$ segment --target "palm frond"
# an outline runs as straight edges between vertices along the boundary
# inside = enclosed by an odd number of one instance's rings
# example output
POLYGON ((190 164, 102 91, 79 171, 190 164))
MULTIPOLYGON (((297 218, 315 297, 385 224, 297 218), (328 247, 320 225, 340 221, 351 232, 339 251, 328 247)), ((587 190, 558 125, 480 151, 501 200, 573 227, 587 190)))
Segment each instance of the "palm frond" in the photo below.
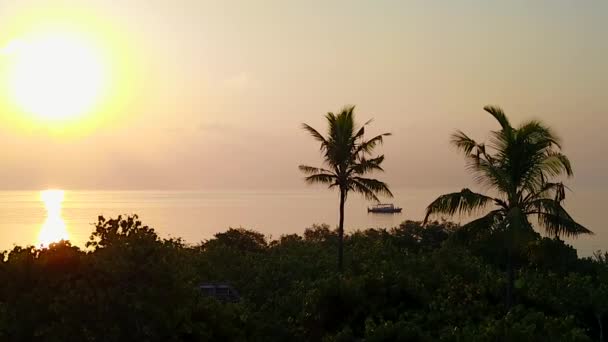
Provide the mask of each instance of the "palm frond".
POLYGON ((531 160, 526 164, 521 164, 524 173, 520 177, 518 181, 519 187, 522 193, 525 191, 532 195, 540 191, 546 191, 551 189, 545 189, 546 184, 553 184, 553 188, 559 183, 551 183, 546 180, 565 174, 568 176, 572 175, 572 168, 570 162, 566 156, 558 152, 550 152, 544 152, 531 160))
POLYGON ((317 130, 307 124, 303 123, 305 124, 302 124, 302 128, 308 132, 313 138, 321 143, 321 149, 324 149, 328 142, 327 141, 317 130))
POLYGON ((483 155, 474 155, 472 154, 467 157, 467 163, 466 167, 473 175, 474 181, 485 188, 493 188, 498 190, 503 193, 507 194, 513 190, 514 186, 512 183, 510 175, 502 168, 491 160, 490 161, 483 155))
POLYGON ((524 197, 522 201, 524 208, 528 208, 533 206, 534 201, 538 199, 551 198, 558 202, 562 202, 565 198, 565 192, 568 188, 561 182, 544 182, 540 188, 535 191, 531 191, 524 197))
POLYGON ((363 175, 375 171, 384 171, 381 165, 384 159, 384 154, 379 156, 371 159, 362 158, 358 161, 352 164, 349 169, 349 174, 356 175, 363 175))
POLYGON ((481 217, 471 221, 465 224, 460 228, 465 231, 475 233, 484 230, 491 230, 495 228, 497 223, 504 218, 504 213, 500 210, 492 210, 485 215, 481 217))
POLYGON ((376 146, 379 145, 383 144, 383 138, 387 136, 391 136, 393 134, 389 133, 385 133, 378 135, 366 141, 361 142, 356 148, 355 153, 358 153, 371 154, 376 146))
POLYGON ((326 117, 329 123, 329 128, 328 133, 331 138, 336 144, 341 145, 348 145, 352 144, 352 138, 354 134, 355 129, 354 114, 354 106, 345 106, 340 113, 336 115, 332 113, 328 113, 326 117))
POLYGON ((366 121, 359 129, 355 135, 353 136, 353 140, 355 140, 359 139, 363 137, 365 132, 365 127, 370 124, 373 120, 374 119, 369 119, 371 120, 366 121))
POLYGON ((517 182, 521 191, 526 191, 530 193, 535 193, 543 189, 548 182, 549 179, 559 176, 563 174, 572 175, 572 168, 567 157, 558 152, 552 152, 550 153, 544 153, 531 159, 526 163, 520 163, 521 173, 513 171, 513 173, 519 175, 517 182))
POLYGON ((497 155, 504 169, 510 174, 513 184, 520 188, 534 191, 542 186, 545 180, 563 173, 571 174, 571 167, 569 161, 559 151, 559 139, 549 128, 539 121, 528 121, 515 130, 507 137, 502 140, 501 136, 502 132, 494 132, 493 145, 497 151, 497 155))
POLYGON ((328 140, 328 144, 330 140, 335 140, 337 135, 338 135, 338 117, 332 112, 328 112, 325 116, 326 119, 328 124, 327 132, 328 140))
POLYGON ((318 173, 320 174, 315 174, 305 177, 305 182, 309 184, 323 184, 327 185, 331 188, 337 185, 337 179, 335 175, 326 173, 318 173))
POLYGON ((299 170, 308 175, 319 174, 323 173, 332 174, 332 172, 328 170, 323 168, 319 168, 305 165, 300 165, 298 166, 299 170))
POLYGON ((488 105, 484 107, 484 110, 492 115, 499 123, 503 129, 504 130, 512 130, 512 127, 505 114, 501 108, 497 106, 494 106, 488 105))
POLYGON ((427 207, 424 222, 427 222, 430 216, 440 214, 446 214, 452 216, 456 213, 465 214, 471 214, 477 210, 481 210, 491 203, 495 201, 495 199, 491 197, 473 192, 469 189, 465 188, 458 192, 443 195, 439 197, 427 207))
POLYGON ((360 182, 355 180, 351 180, 349 183, 349 190, 352 191, 356 192, 364 196, 365 199, 377 202, 381 202, 380 201, 375 192, 364 184, 360 182))
POLYGON ((573 176, 573 170, 570 162, 568 158, 564 154, 557 152, 549 152, 546 156, 542 161, 540 165, 541 169, 551 176, 558 176, 564 173, 568 176, 573 176))
POLYGON ((539 222, 545 229, 548 234, 561 236, 572 237, 582 234, 593 234, 592 232, 575 221, 565 209, 561 206, 560 202, 553 199, 543 198, 530 202, 527 214, 537 214, 539 222))
POLYGON ((551 235, 558 236, 572 237, 576 237, 583 234, 588 234, 592 235, 594 233, 582 225, 578 223, 573 220, 564 218, 560 216, 547 213, 542 213, 538 215, 539 217, 539 223, 544 227, 546 232, 551 235))
POLYGON ((455 146, 466 155, 468 155, 472 153, 474 149, 480 145, 476 141, 467 136, 464 132, 458 130, 451 136, 450 143, 455 146))
MULTIPOLYGON (((368 196, 368 199, 372 199, 378 201, 377 195, 380 195, 389 197, 393 197, 393 195, 389 188, 387 184, 381 181, 375 179, 367 178, 357 176, 355 177, 351 177, 351 184, 353 184, 353 190, 357 191, 366 189, 370 191, 373 196, 368 196)), ((367 196, 364 192, 363 194, 367 196)))
POLYGON ((501 160, 508 157, 509 146, 513 143, 512 131, 499 130, 497 131, 490 131, 490 141, 488 145, 496 151, 495 155, 500 157, 501 160))
POLYGON ((541 122, 537 120, 533 120, 522 123, 516 130, 517 134, 517 140, 524 141, 530 144, 541 144, 548 147, 554 145, 558 148, 561 148, 560 138, 547 126, 541 122))
POLYGON ((363 137, 365 132, 365 125, 363 125, 363 126, 359 128, 357 132, 352 138, 353 142, 363 137))

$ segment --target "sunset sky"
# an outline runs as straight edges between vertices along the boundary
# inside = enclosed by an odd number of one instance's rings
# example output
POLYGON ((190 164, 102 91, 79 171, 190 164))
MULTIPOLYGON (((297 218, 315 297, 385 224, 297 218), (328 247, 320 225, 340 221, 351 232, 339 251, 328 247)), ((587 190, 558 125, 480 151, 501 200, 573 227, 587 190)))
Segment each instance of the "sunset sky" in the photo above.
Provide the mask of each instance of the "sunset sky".
MULTIPOLYGON (((448 145, 449 133, 458 128, 481 140, 496 124, 481 108, 488 103, 501 106, 516 124, 525 119, 543 119, 564 138, 565 152, 575 164, 575 186, 606 189, 608 130, 608 0, 430 1, 381 0, 369 1, 255 1, 153 0, 25 1, 0 1, 0 46, 5 48, 15 41, 26 41, 30 23, 46 22, 59 25, 82 38, 107 61, 103 85, 109 95, 100 97, 88 114, 54 123, 39 117, 23 119, 6 87, 0 93, 0 159, 0 189, 37 189, 56 187, 71 189, 290 189, 304 187, 297 164, 319 164, 318 145, 299 128, 302 121, 324 131, 323 114, 355 103, 360 123, 374 117, 370 133, 393 132, 382 150, 386 155, 384 179, 394 187, 460 186, 468 182, 461 157, 448 145)), ((10 53, 0 54, 0 65, 7 65, 10 53)))

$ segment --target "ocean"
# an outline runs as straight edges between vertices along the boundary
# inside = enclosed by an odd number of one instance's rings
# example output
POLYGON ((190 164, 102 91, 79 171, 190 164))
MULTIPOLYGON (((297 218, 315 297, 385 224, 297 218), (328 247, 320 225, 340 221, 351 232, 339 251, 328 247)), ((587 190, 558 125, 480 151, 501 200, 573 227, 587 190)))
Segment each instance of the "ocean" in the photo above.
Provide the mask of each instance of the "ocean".
MULTIPOLYGON (((242 227, 256 230, 271 238, 277 238, 284 234, 300 233, 314 224, 326 223, 335 228, 338 221, 338 193, 321 188, 311 188, 303 190, 281 191, 258 191, 247 190, 239 191, 76 191, 64 190, 58 203, 45 205, 40 191, 0 191, 0 250, 10 249, 15 245, 40 245, 44 229, 53 238, 60 235, 55 230, 61 228, 73 244, 83 247, 92 231, 99 215, 111 218, 121 214, 138 214, 143 223, 152 227, 163 237, 179 237, 192 244, 211 238, 215 233, 224 231, 231 227, 242 227)), ((393 190, 395 198, 389 201, 404 209, 401 214, 369 214, 366 209, 373 204, 353 193, 347 200, 345 225, 347 231, 370 228, 388 228, 397 226, 405 220, 421 220, 424 215, 424 208, 432 200, 450 189, 417 189, 403 188, 393 190)), ((595 250, 608 250, 608 232, 603 231, 600 192, 587 191, 570 194, 566 207, 574 217, 597 234, 567 241, 575 246, 581 256, 590 256, 595 250)), ((468 218, 454 217, 453 221, 465 223, 468 218)))

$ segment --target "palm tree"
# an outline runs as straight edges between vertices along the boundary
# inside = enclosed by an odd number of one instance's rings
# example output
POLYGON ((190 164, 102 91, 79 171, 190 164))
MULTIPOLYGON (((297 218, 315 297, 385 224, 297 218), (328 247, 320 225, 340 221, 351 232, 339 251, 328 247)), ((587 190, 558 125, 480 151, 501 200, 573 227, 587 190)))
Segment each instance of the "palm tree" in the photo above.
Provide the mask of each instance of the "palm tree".
POLYGON ((530 219, 535 217, 539 226, 545 229, 546 233, 556 237, 562 236, 573 237, 583 234, 592 234, 592 232, 574 220, 562 206, 566 189, 563 183, 552 180, 561 175, 572 176, 573 172, 569 159, 561 152, 560 140, 549 127, 538 121, 527 121, 515 129, 511 124, 502 110, 497 107, 487 106, 483 109, 492 115, 501 126, 500 130, 491 132, 489 144, 479 143, 468 137, 465 133, 458 131, 452 135, 451 143, 464 154, 467 161, 467 168, 473 175, 476 182, 491 191, 492 196, 476 193, 466 188, 461 191, 440 196, 427 207, 425 221, 432 215, 446 214, 451 216, 457 213, 471 215, 493 206, 484 216, 468 223, 462 228, 488 228, 506 233, 507 261, 507 280, 506 303, 508 309, 512 305, 514 280, 512 260, 512 252, 517 236, 533 230, 530 219))
POLYGON ((326 116, 328 127, 327 138, 309 125, 303 123, 303 129, 307 131, 314 139, 320 143, 320 149, 323 153, 325 168, 320 168, 303 165, 298 166, 300 170, 307 175, 305 181, 310 184, 318 183, 327 185, 330 189, 335 188, 339 189, 340 201, 339 214, 338 269, 342 273, 343 265, 344 208, 349 191, 359 193, 369 200, 379 201, 377 195, 393 196, 386 184, 376 179, 364 177, 374 171, 383 171, 381 165, 384 159, 383 155, 372 157, 372 152, 377 145, 383 143, 383 138, 391 133, 380 134, 368 140, 364 139, 365 128, 371 121, 366 122, 363 126, 357 127, 354 120, 354 106, 345 106, 339 114, 329 112, 326 116))

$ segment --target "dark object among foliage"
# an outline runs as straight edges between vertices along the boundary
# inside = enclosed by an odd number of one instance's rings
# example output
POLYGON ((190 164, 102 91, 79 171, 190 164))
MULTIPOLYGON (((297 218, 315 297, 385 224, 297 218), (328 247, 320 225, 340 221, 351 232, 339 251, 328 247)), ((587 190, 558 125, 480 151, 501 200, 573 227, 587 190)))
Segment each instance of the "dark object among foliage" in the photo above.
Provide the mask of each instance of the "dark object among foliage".
POLYGON ((228 284, 218 283, 202 283, 199 287, 203 294, 207 296, 215 298, 223 302, 237 302, 240 300, 240 296, 234 288, 228 284))

